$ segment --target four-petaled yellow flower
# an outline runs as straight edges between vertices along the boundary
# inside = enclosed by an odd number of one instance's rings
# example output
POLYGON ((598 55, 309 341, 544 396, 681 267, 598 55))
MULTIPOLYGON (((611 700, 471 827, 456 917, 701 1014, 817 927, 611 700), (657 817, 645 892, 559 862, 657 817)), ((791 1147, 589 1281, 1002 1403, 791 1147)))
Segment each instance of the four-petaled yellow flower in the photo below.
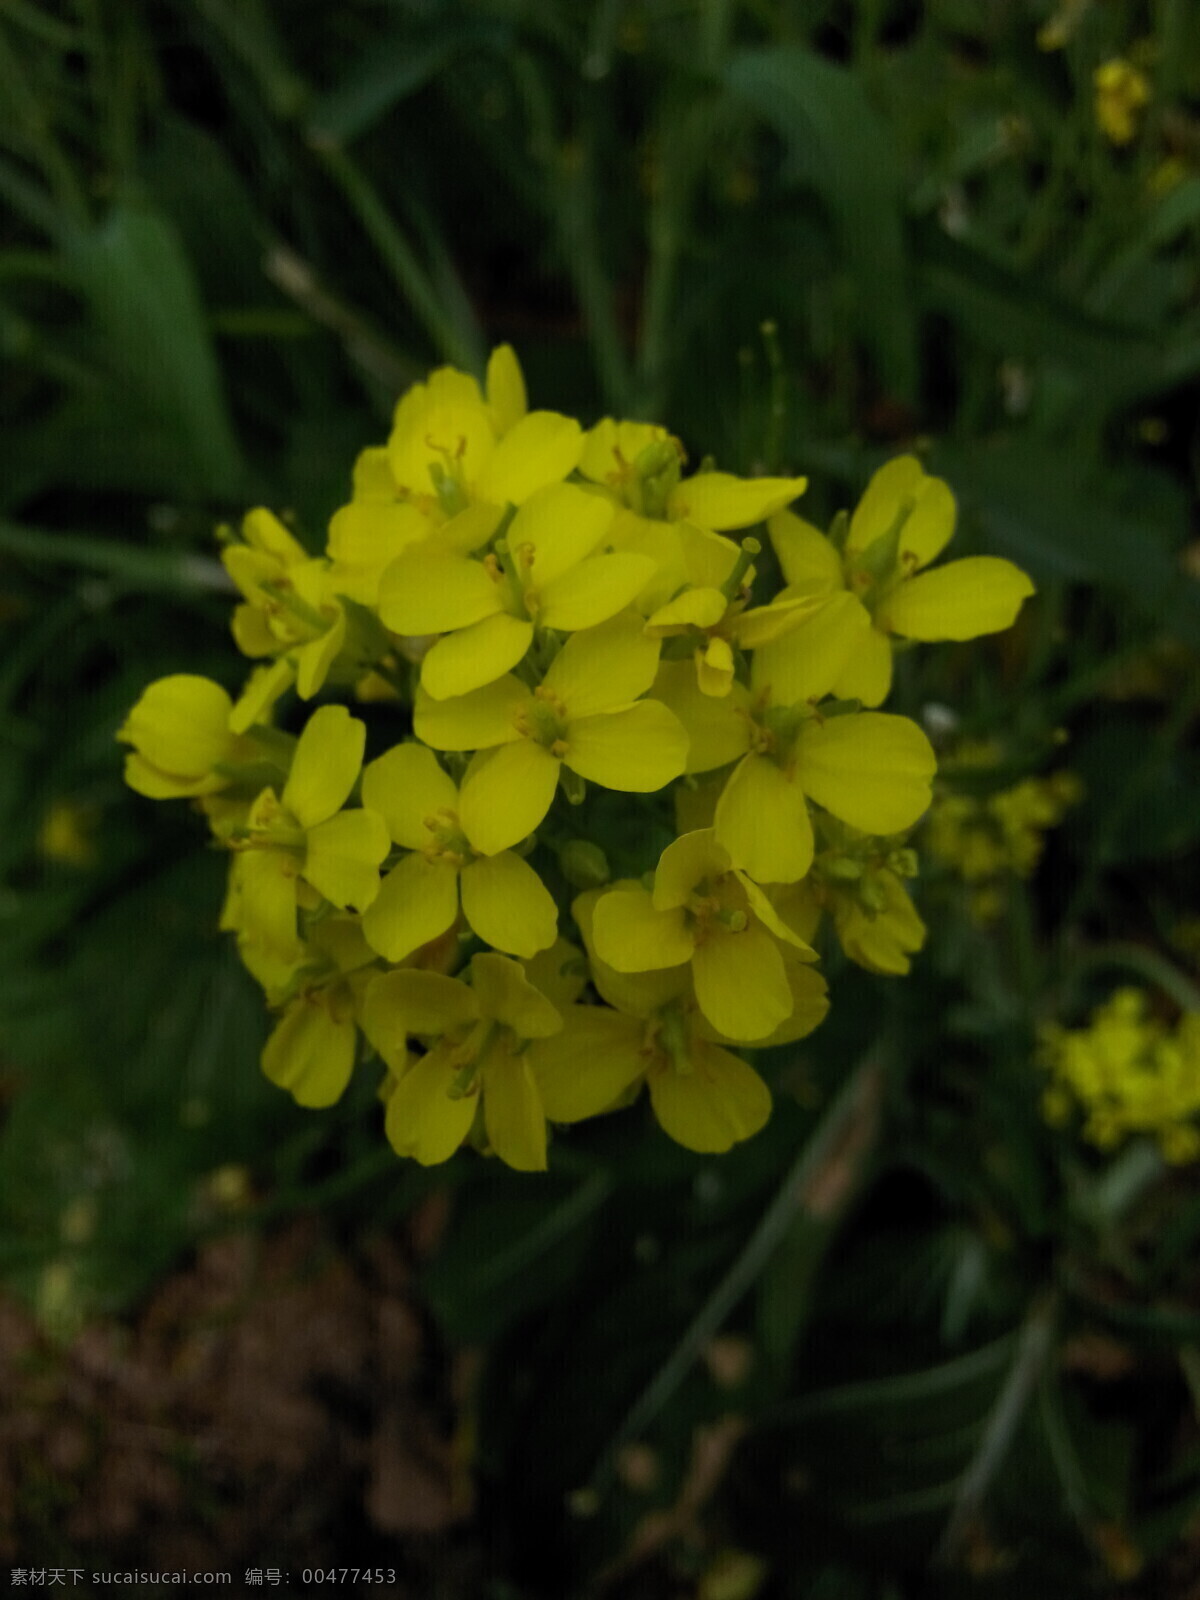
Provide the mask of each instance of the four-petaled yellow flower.
POLYGON ((525 658, 537 629, 573 632, 600 624, 628 606, 655 570, 647 556, 625 553, 595 553, 610 528, 614 511, 607 502, 575 485, 557 484, 538 491, 519 508, 501 536, 492 541, 501 517, 490 508, 472 508, 446 525, 436 537, 409 547, 386 569, 380 586, 379 613, 386 626, 402 636, 443 634, 423 656, 421 682, 427 693, 438 699, 465 694, 499 678, 525 658), (478 560, 473 552, 490 540, 494 546, 478 560))
POLYGON ((362 918, 366 939, 386 959, 397 962, 444 933, 458 917, 460 892, 464 918, 476 934, 495 949, 528 958, 553 944, 558 929, 555 903, 532 868, 510 849, 489 856, 478 851, 459 816, 459 789, 426 746, 404 743, 373 762, 363 771, 363 804, 383 817, 392 839, 410 852, 384 878, 380 891, 362 918))
POLYGON ((418 690, 413 724, 418 738, 435 750, 477 752, 467 769, 459 796, 458 815, 475 849, 489 856, 512 847, 538 828, 550 808, 562 770, 610 789, 632 792, 655 792, 684 771, 688 739, 678 720, 660 701, 639 699, 653 683, 660 645, 643 635, 641 617, 628 611, 597 627, 571 636, 534 690, 510 674, 469 695, 438 701, 418 690))
POLYGON ((546 1168, 546 1118, 527 1050, 528 1042, 557 1032, 563 1027, 560 1011, 528 979, 519 962, 488 952, 471 959, 469 981, 418 970, 400 970, 379 976, 370 984, 364 1005, 364 1023, 373 1035, 389 1037, 396 1051, 412 1036, 424 1042, 426 1052, 400 1073, 388 1098, 385 1120, 386 1134, 396 1151, 429 1166, 449 1159, 471 1133, 478 1114, 487 1142, 500 1158, 517 1170, 534 1171, 546 1168))
MULTIPOLYGON (((844 616, 853 615, 858 625, 854 646, 828 690, 838 697, 857 699, 870 708, 881 704, 891 688, 893 636, 916 641, 963 641, 1011 627, 1023 601, 1035 591, 1027 575, 1006 559, 988 556, 966 557, 928 572, 923 571, 942 551, 953 535, 956 517, 955 499, 944 481, 926 474, 915 456, 903 456, 876 471, 847 525, 842 546, 791 512, 782 511, 770 519, 769 529, 787 584, 779 599, 820 595, 837 598, 844 616)), ((825 648, 821 633, 802 623, 778 648, 799 665, 807 646, 814 652, 825 648)))
POLYGON ((638 973, 690 963, 697 1002, 706 1019, 727 1039, 762 1042, 792 1016, 795 1001, 783 949, 791 946, 792 959, 816 960, 816 953, 778 914, 763 890, 739 869, 710 830, 699 830, 679 837, 661 853, 651 890, 633 882, 603 893, 595 906, 592 935, 598 957, 617 972, 638 973))
POLYGON ((245 825, 231 833, 229 843, 236 851, 229 919, 239 932, 281 952, 292 952, 297 946, 297 905, 315 909, 323 898, 339 909, 363 910, 370 905, 379 889, 379 868, 391 845, 383 818, 369 809, 342 810, 359 776, 366 737, 365 725, 340 706, 326 706, 313 713, 297 743, 291 770, 280 797, 268 786, 253 802, 245 825))

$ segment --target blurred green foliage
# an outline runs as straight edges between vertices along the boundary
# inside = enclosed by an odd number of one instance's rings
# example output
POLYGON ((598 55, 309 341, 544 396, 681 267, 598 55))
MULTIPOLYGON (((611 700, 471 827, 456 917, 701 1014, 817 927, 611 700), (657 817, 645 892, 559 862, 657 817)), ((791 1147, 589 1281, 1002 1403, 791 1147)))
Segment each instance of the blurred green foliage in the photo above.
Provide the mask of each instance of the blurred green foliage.
POLYGON ((1104 1159, 1042 1123, 1031 1043, 1040 1018, 1077 1018, 1125 972, 1194 1010, 1197 951, 1178 932, 1200 905, 1197 713, 1200 708, 1200 591, 1194 518, 1200 455, 1200 35, 1190 0, 1062 0, 1063 48, 1039 49, 1043 0, 585 0, 0 0, 0 1067, 4 1082, 0 1270, 58 1332, 131 1305, 197 1237, 315 1207, 338 1229, 384 1228, 438 1183, 456 1187, 452 1225, 423 1286, 447 1339, 489 1348, 472 1408, 500 1600, 658 1574, 661 1593, 693 1593, 723 1548, 758 1552, 770 1597, 1073 1594, 1168 1571, 1200 1500, 1196 1180, 1138 1145, 1104 1159), (259 501, 287 511, 316 546, 361 445, 383 438, 398 390, 440 360, 475 368, 500 338, 516 343, 538 405, 653 417, 732 471, 808 470, 814 520, 850 503, 878 461, 915 441, 961 500, 960 544, 1026 564, 1041 592, 1010 639, 903 663, 899 710, 951 707, 963 733, 1000 742, 1005 783, 1058 762, 1082 774, 1087 796, 996 926, 978 927, 951 880, 931 878, 923 904, 932 944, 900 984, 830 965, 835 1012, 819 1034, 775 1063, 781 1110, 766 1133, 720 1162, 688 1155, 627 1114, 561 1139, 544 1182, 467 1160, 436 1177, 400 1168, 380 1142, 369 1090, 322 1117, 300 1113, 259 1076, 260 1002, 214 929, 223 868, 186 819, 125 793, 112 734, 146 680, 179 669, 231 680, 223 573, 210 554, 213 523, 259 501), (1093 116, 1093 71, 1114 56, 1138 63, 1152 91, 1133 142, 1113 147, 1093 116), (742 1418, 732 1472, 706 1480, 703 1456, 730 1414, 742 1418), (249 1209, 230 1208, 212 1175, 232 1165, 250 1172, 249 1209), (646 1513, 674 1505, 661 1541, 646 1540, 646 1513))

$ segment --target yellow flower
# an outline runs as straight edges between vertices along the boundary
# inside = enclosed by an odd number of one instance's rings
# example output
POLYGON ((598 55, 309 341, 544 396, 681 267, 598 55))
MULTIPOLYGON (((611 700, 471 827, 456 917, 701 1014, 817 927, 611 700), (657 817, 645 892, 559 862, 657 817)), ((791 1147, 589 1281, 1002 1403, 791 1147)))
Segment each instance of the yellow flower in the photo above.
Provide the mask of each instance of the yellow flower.
POLYGON ((481 518, 469 511, 448 524, 440 537, 409 548, 385 572, 380 589, 380 616, 388 628, 402 635, 443 635, 423 657, 421 679, 425 691, 438 700, 467 693, 499 678, 525 658, 537 630, 572 632, 598 625, 625 608, 653 574, 654 564, 647 556, 625 553, 596 553, 612 522, 612 506, 577 486, 558 484, 537 491, 518 509, 504 533, 480 560, 472 553, 495 534, 500 513, 481 518))
POLYGON ((650 612, 669 602, 688 580, 688 548, 681 540, 686 527, 711 533, 751 527, 804 492, 805 478, 768 478, 741 480, 727 473, 703 472, 683 480, 684 453, 681 444, 660 426, 605 418, 587 433, 579 468, 581 474, 604 491, 620 509, 609 536, 616 549, 644 554, 654 559, 656 573, 638 600, 650 612))
POLYGON ((418 690, 413 725, 418 739, 436 750, 478 751, 469 765, 459 794, 458 816, 475 849, 486 856, 500 853, 527 837, 545 818, 563 770, 611 789, 640 793, 658 790, 684 770, 688 740, 677 718, 658 701, 638 699, 653 682, 660 642, 643 636, 641 618, 627 611, 594 628, 572 635, 553 661, 541 685, 533 691, 511 674, 468 695, 439 701, 418 690))
POLYGON ((92 835, 96 820, 95 810, 67 799, 58 799, 51 802, 42 819, 37 838, 37 850, 45 859, 77 867, 84 867, 93 863, 98 855, 92 835))
POLYGON ((337 510, 330 522, 326 552, 330 563, 327 574, 328 587, 335 593, 350 598, 367 607, 377 607, 382 573, 404 550, 432 536, 436 527, 427 514, 412 503, 391 500, 382 504, 356 499, 337 510))
POLYGON ((888 835, 911 827, 929 805, 936 760, 926 735, 912 720, 895 715, 819 705, 865 627, 850 596, 835 597, 813 619, 754 652, 749 691, 736 683, 728 696, 719 700, 699 693, 690 670, 678 663, 663 663, 653 692, 677 714, 689 737, 688 771, 700 773, 737 761, 717 803, 714 820, 716 836, 736 864, 758 883, 794 882, 809 872, 815 850, 809 800, 864 833, 888 835), (810 635, 797 657, 789 659, 788 647, 803 634, 810 635))
POLYGON ((401 970, 379 976, 370 984, 364 1006, 364 1020, 374 1035, 389 1037, 397 1051, 410 1036, 425 1043, 426 1052, 399 1075, 387 1101, 385 1129, 393 1148, 425 1165, 439 1164, 453 1155, 470 1133, 482 1106, 482 1128, 491 1147, 504 1162, 522 1172, 546 1169, 546 1117, 529 1061, 528 1042, 560 1031, 563 1023, 558 1009, 529 981, 518 962, 489 952, 472 958, 468 982, 431 972, 401 970))
POLYGON ((594 908, 593 937, 598 958, 618 972, 639 973, 691 963, 696 999, 707 1020, 726 1038, 741 1041, 762 1041, 792 1016, 795 1001, 780 943, 791 945, 802 958, 815 959, 815 953, 778 915, 765 893, 743 872, 735 869, 729 855, 709 829, 682 836, 662 851, 651 892, 637 883, 604 892, 594 908))
POLYGON ((1129 144, 1136 137, 1139 114, 1151 97, 1149 81, 1130 61, 1114 57, 1094 71, 1095 109, 1096 124, 1112 144, 1121 145, 1129 144))
MULTIPOLYGON (((314 926, 288 984, 287 995, 271 1002, 284 1011, 263 1049, 261 1068, 270 1081, 288 1090, 299 1105, 312 1109, 332 1105, 341 1097, 352 1075, 357 1041, 356 1017, 374 953, 366 944, 356 923, 337 917, 314 926)), ((243 944, 243 958, 254 954, 243 944)))
POLYGON ((1040 1060, 1053 1079, 1042 1100, 1047 1120, 1062 1122, 1072 1103, 1084 1111, 1083 1137, 1102 1148, 1111 1148, 1130 1135, 1145 1134, 1155 1138, 1166 1160, 1176 1163, 1192 1161, 1200 1154, 1200 1013, 1185 1013, 1173 1031, 1148 1012, 1147 996, 1141 990, 1122 988, 1094 1011, 1087 1027, 1076 1031, 1049 1024, 1040 1033, 1040 1060))
POLYGON ((324 706, 313 714, 297 742, 290 774, 279 798, 271 787, 263 790, 251 808, 245 827, 233 830, 228 842, 238 853, 234 867, 229 921, 239 932, 284 954, 297 946, 296 913, 298 903, 314 909, 322 897, 340 909, 366 909, 379 891, 378 869, 390 846, 386 825, 378 814, 366 809, 341 810, 359 776, 366 735, 365 725, 340 706, 324 706))
MULTIPOLYGON (((386 453, 394 493, 435 514, 452 517, 471 504, 520 505, 538 489, 562 481, 576 468, 583 446, 583 434, 576 420, 548 411, 527 412, 523 379, 511 347, 500 346, 489 361, 486 397, 474 378, 448 366, 434 371, 426 383, 415 385, 399 400, 386 453)), ((362 474, 377 483, 377 464, 362 474)))
MULTIPOLYGON (((770 1113, 771 1096, 763 1080, 745 1061, 722 1047, 732 1041, 715 1029, 699 1009, 689 966, 623 974, 600 959, 594 947, 594 918, 601 891, 589 891, 576 898, 573 910, 588 949, 593 984, 611 1007, 568 1005, 563 1011, 564 1031, 531 1046, 530 1057, 548 1118, 566 1124, 627 1104, 644 1078, 654 1112, 664 1130, 686 1148, 709 1153, 721 1153, 760 1130, 770 1113)), ((824 980, 809 967, 791 961, 788 970, 793 989, 793 1014, 763 1044, 787 1043, 808 1033, 822 1021, 828 1009, 824 980)))
MULTIPOLYGON (((843 547, 788 511, 772 516, 768 527, 787 582, 779 600, 822 593, 832 598, 844 595, 861 614, 859 637, 829 692, 874 707, 883 703, 892 685, 892 635, 919 641, 966 640, 1008 628, 1034 587, 1026 574, 1006 559, 986 556, 964 558, 928 572, 921 571, 939 555, 953 535, 957 509, 948 485, 926 474, 914 456, 894 458, 874 474, 844 532, 843 547)), ((799 665, 806 647, 824 647, 816 618, 789 633, 777 648, 799 665)))
POLYGON ((125 780, 137 793, 156 799, 209 795, 226 787, 233 779, 219 770, 225 763, 247 756, 246 745, 230 730, 231 698, 216 682, 196 675, 179 674, 157 680, 145 689, 115 737, 135 748, 125 759, 125 780))
POLYGON ((388 959, 396 962, 451 928, 458 917, 460 892, 465 919, 480 939, 504 952, 528 958, 553 944, 558 927, 554 902, 534 870, 510 849, 489 856, 476 850, 459 817, 459 790, 427 747, 404 743, 373 762, 363 771, 363 804, 383 817, 392 839, 410 852, 385 876, 378 895, 363 914, 363 931, 370 944, 388 959))

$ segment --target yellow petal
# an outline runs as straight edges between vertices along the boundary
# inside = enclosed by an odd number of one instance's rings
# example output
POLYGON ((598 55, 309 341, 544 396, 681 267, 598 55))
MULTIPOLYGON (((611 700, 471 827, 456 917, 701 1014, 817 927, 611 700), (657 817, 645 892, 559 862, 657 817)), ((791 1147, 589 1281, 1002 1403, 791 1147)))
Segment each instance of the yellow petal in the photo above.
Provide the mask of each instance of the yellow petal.
POLYGON ((517 357, 510 344, 496 346, 489 357, 485 381, 485 394, 496 436, 501 439, 527 412, 527 397, 523 374, 517 357))
POLYGON ((887 835, 912 826, 930 805, 932 778, 936 770, 936 758, 927 737, 915 722, 897 715, 864 711, 804 725, 799 736, 799 780, 808 794, 836 816, 865 832, 887 835))
POLYGON ((742 871, 734 873, 746 894, 749 908, 775 938, 789 946, 786 954, 789 960, 817 961, 817 953, 806 940, 789 922, 784 920, 767 894, 742 871))
POLYGON ((890 692, 893 672, 893 653, 891 643, 876 625, 860 635, 857 645, 831 690, 836 698, 857 699, 866 707, 873 708, 882 704, 890 692))
POLYGON ((483 855, 495 855, 522 841, 540 825, 550 808, 557 784, 560 764, 544 747, 527 739, 477 754, 469 764, 460 793, 459 818, 471 846, 483 855))
POLYGON ((577 486, 559 483, 542 488, 518 510, 505 536, 524 585, 541 591, 586 558, 606 536, 615 512, 609 499, 577 486))
POLYGON ((661 701, 679 718, 689 739, 686 772, 703 773, 738 760, 746 751, 750 739, 749 694, 742 685, 734 683, 726 696, 715 697, 702 692, 693 663, 683 660, 662 662, 653 687, 653 697, 661 701))
POLYGON ((417 689, 414 706, 414 731, 418 739, 435 749, 450 751, 473 751, 507 743, 521 738, 513 718, 530 700, 530 690, 515 677, 508 675, 465 696, 436 701, 422 687, 417 689))
POLYGON ((379 867, 389 851, 390 839, 383 818, 371 810, 355 809, 341 812, 308 829, 303 877, 335 906, 363 911, 373 903, 379 888, 379 867))
POLYGON ((297 864, 276 850, 255 850, 242 851, 237 860, 238 928, 270 949, 288 955, 297 951, 296 896, 297 864))
POLYGON ((163 773, 134 751, 125 756, 124 780, 131 789, 149 799, 168 799, 199 796, 212 794, 226 786, 227 780, 216 774, 210 774, 201 778, 185 779, 163 773))
POLYGON ((442 810, 455 811, 459 793, 452 779, 442 770, 431 750, 415 743, 403 743, 366 765, 362 779, 362 797, 364 806, 382 815, 392 840, 409 850, 421 849, 430 840, 424 819, 442 810))
POLYGON ((763 520, 802 494, 808 483, 805 478, 763 478, 743 480, 729 474, 716 472, 699 474, 680 483, 672 492, 669 505, 672 518, 689 521, 705 529, 720 530, 744 528, 763 520))
POLYGON ((752 666, 752 683, 755 689, 769 688, 773 705, 791 705, 819 699, 828 694, 871 626, 871 618, 860 602, 846 591, 840 591, 832 595, 820 608, 781 636, 762 645, 755 651, 752 666))
POLYGON ((533 625, 504 612, 499 612, 454 633, 445 635, 432 646, 422 660, 421 683, 428 694, 438 701, 467 694, 499 679, 522 660, 533 640, 533 625))
POLYGON ((255 550, 268 554, 283 566, 299 565, 309 559, 308 553, 276 515, 266 508, 258 507, 246 512, 242 524, 242 534, 248 545, 255 550))
POLYGON ((270 666, 254 669, 242 693, 230 714, 229 725, 231 732, 238 734, 246 732, 254 723, 266 720, 277 701, 295 682, 295 669, 291 662, 282 657, 270 666))
POLYGON ((644 700, 619 711, 572 720, 568 729, 567 751, 563 759, 570 768, 589 781, 624 792, 653 792, 685 772, 688 746, 687 735, 678 719, 661 702, 644 700))
POLYGON ((297 742, 290 773, 281 798, 284 805, 304 828, 331 817, 345 803, 358 777, 365 747, 366 726, 341 706, 322 706, 310 717, 297 742))
POLYGON ((537 491, 549 485, 558 485, 575 469, 583 449, 583 435, 578 421, 550 411, 534 411, 517 421, 495 447, 474 482, 474 493, 480 500, 497 505, 523 505, 537 491))
POLYGON ((467 482, 473 482, 494 445, 495 433, 476 379, 447 366, 433 372, 426 383, 412 386, 398 403, 388 444, 389 462, 395 483, 419 495, 431 494, 430 466, 446 468, 448 464, 465 476, 467 482))
POLYGON ((488 543, 496 532, 505 514, 505 507, 476 503, 466 507, 436 529, 435 538, 436 546, 446 553, 454 552, 461 556, 470 555, 488 543))
POLYGON ((921 568, 937 557, 953 535, 957 508, 947 483, 926 474, 917 459, 907 455, 889 462, 875 473, 851 519, 846 546, 847 552, 860 552, 876 539, 888 533, 905 500, 911 500, 913 505, 902 531, 899 549, 900 557, 921 568))
POLYGON ((261 1063, 263 1072, 271 1082, 290 1091, 299 1105, 310 1108, 323 1108, 333 1105, 345 1091, 353 1070, 356 1035, 354 1022, 337 1022, 319 1001, 302 999, 292 1003, 272 1032, 262 1052, 261 1063))
POLYGON ((646 556, 654 562, 656 571, 637 599, 638 609, 645 615, 667 603, 676 592, 689 581, 689 573, 684 558, 680 534, 684 525, 642 517, 625 508, 619 508, 606 541, 614 550, 646 556))
MULTIPOLYGON (((740 544, 724 536, 686 521, 682 521, 675 524, 684 560, 688 584, 693 587, 721 590, 731 575, 741 553, 740 544)), ((752 583, 756 568, 750 566, 743 578, 744 585, 752 583)))
POLYGON ((554 900, 529 864, 510 851, 503 851, 497 856, 477 859, 464 869, 461 879, 462 908, 467 921, 479 937, 495 949, 528 959, 553 944, 557 934, 557 915, 554 900))
POLYGON ((642 618, 630 610, 619 614, 593 628, 572 635, 553 662, 544 678, 544 687, 564 702, 571 716, 581 718, 629 704, 646 691, 654 680, 661 648, 660 641, 644 636, 642 618))
POLYGON ((653 901, 656 908, 663 910, 684 906, 703 879, 715 880, 731 870, 731 859, 710 828, 681 835, 663 850, 656 868, 653 901))
POLYGON ((704 695, 710 698, 725 698, 733 688, 735 664, 731 646, 723 637, 711 638, 705 647, 696 651, 695 660, 697 686, 704 695))
POLYGON ((595 948, 593 926, 595 906, 606 893, 636 889, 643 893, 643 886, 631 880, 621 880, 611 889, 587 891, 577 896, 572 906, 572 913, 583 937, 588 953, 588 965, 592 983, 601 997, 617 1010, 635 1018, 648 1019, 672 1000, 691 992, 691 979, 687 958, 677 966, 632 973, 620 972, 601 959, 595 948))
POLYGON ((646 1062, 641 1053, 644 1031, 642 1022, 604 1007, 575 1005, 567 1011, 562 1032, 551 1038, 534 1042, 529 1049, 529 1062, 539 1089, 544 1115, 552 1122, 570 1124, 605 1112, 644 1073, 646 1062))
POLYGON ((511 1168, 523 1172, 544 1171, 547 1166, 546 1119, 538 1087, 526 1055, 506 1052, 500 1044, 493 1042, 481 1065, 484 1119, 488 1141, 495 1154, 511 1168))
POLYGON ((746 756, 729 778, 716 809, 714 830, 717 840, 726 848, 735 867, 741 868, 758 883, 793 882, 805 876, 812 863, 814 845, 812 827, 803 792, 767 757, 751 754, 746 756))
POLYGON ((769 932, 754 922, 738 934, 715 928, 695 952, 692 963, 697 1000, 705 1016, 727 1038, 742 1041, 756 1041, 769 1035, 792 1014, 792 996, 782 955, 769 932))
POLYGON ((469 625, 503 609, 502 588, 480 561, 440 547, 431 540, 403 551, 385 569, 380 580, 378 608, 383 625, 400 635, 415 636, 452 631, 469 625))
POLYGON ((846 954, 859 965, 870 971, 886 975, 905 975, 911 968, 911 955, 923 948, 926 928, 902 883, 886 868, 876 873, 876 881, 884 891, 884 906, 872 916, 850 894, 835 897, 833 909, 836 932, 846 954))
POLYGON ((372 446, 362 449, 355 461, 352 474, 352 494, 355 501, 378 503, 390 503, 396 500, 397 486, 392 475, 386 446, 372 446))
POLYGON ((471 963, 471 983, 478 1000, 481 1016, 501 1022, 522 1039, 547 1037, 562 1030, 562 1016, 548 998, 529 981, 519 962, 491 952, 475 955, 471 963))
POLYGON ((298 649, 295 654, 297 692, 302 699, 311 699, 322 687, 335 660, 341 651, 345 642, 347 624, 344 611, 339 604, 335 619, 324 633, 298 649))
POLYGON ((599 958, 618 972, 635 973, 679 966, 691 959, 695 946, 683 908, 656 909, 649 892, 639 886, 605 892, 594 905, 592 935, 599 958))
POLYGON ((760 1045, 765 1049, 794 1042, 809 1035, 823 1022, 830 1009, 828 986, 823 976, 812 967, 784 960, 792 995, 792 1013, 760 1045))
POLYGON ((570 1005, 577 1001, 586 983, 586 963, 582 950, 565 938, 557 937, 550 947, 539 951, 525 961, 526 976, 551 1002, 561 1014, 570 1005))
POLYGON ((432 1037, 460 1028, 479 1018, 478 1000, 472 989, 460 979, 416 968, 406 968, 377 976, 370 984, 364 1005, 370 1013, 372 1029, 399 1040, 409 1036, 432 1037))
POLYGON ((543 627, 565 631, 589 628, 604 622, 632 603, 654 576, 654 564, 648 557, 627 553, 610 553, 586 559, 547 586, 540 594, 539 622, 543 627))
POLYGON ((476 1092, 452 1099, 448 1091, 454 1083, 456 1068, 448 1050, 438 1047, 416 1061, 398 1081, 388 1101, 385 1117, 385 1132, 394 1149, 402 1156, 410 1156, 423 1165, 439 1164, 449 1159, 458 1149, 470 1130, 475 1114, 476 1092))
POLYGON ((234 741, 229 724, 232 703, 226 690, 217 683, 197 675, 178 674, 166 677, 149 685, 129 713, 117 736, 119 740, 133 745, 144 760, 165 775, 174 775, 185 783, 209 777, 212 767, 226 757, 234 741))
POLYGON ((280 642, 271 628, 266 613, 255 605, 240 604, 235 607, 231 622, 231 630, 235 643, 242 654, 253 659, 275 654, 280 646, 280 642))
POLYGON ((718 588, 687 588, 665 605, 658 608, 647 620, 646 630, 659 634, 694 627, 705 629, 716 625, 724 616, 729 603, 718 588))
POLYGON ((443 862, 430 862, 418 851, 400 861, 385 877, 374 900, 364 913, 362 921, 363 933, 373 949, 390 961, 400 961, 450 928, 458 914, 458 874, 453 866, 443 862))
POLYGON ((670 1137, 686 1148, 703 1153, 723 1153, 760 1131, 769 1118, 773 1100, 765 1082, 746 1062, 717 1046, 697 1040, 693 1047, 692 1071, 685 1073, 670 1069, 653 1073, 649 1080, 651 1103, 659 1123, 670 1137))
POLYGON ((428 538, 433 530, 427 517, 412 503, 392 501, 382 504, 356 500, 336 511, 330 523, 327 553, 333 564, 329 580, 335 594, 345 594, 361 603, 372 607, 377 603, 380 579, 384 568, 404 550, 428 538))
POLYGON ((615 477, 622 481, 628 476, 639 455, 649 446, 669 439, 669 432, 660 425, 603 418, 586 434, 579 467, 582 474, 596 483, 606 484, 615 477))
POLYGON ((1024 600, 1034 593, 1034 585, 1024 572, 1006 559, 981 556, 960 559, 902 582, 878 610, 877 623, 882 628, 917 640, 966 640, 1006 629, 1013 624, 1024 600))
POLYGON ((768 530, 782 570, 786 584, 807 588, 815 592, 832 592, 842 588, 844 583, 841 555, 831 541, 813 525, 789 511, 780 511, 770 518, 768 530))
POLYGON ((733 634, 743 651, 756 649, 786 634, 822 609, 835 590, 827 589, 817 593, 797 591, 789 588, 782 591, 770 604, 750 609, 740 614, 733 622, 733 634))

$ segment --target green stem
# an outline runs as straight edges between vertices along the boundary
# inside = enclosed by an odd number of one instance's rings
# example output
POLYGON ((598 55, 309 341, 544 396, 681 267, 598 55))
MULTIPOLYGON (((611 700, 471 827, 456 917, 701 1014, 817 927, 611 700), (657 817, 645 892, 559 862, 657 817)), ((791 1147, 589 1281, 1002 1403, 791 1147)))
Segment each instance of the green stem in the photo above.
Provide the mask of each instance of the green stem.
POLYGON ((1083 952, 1074 965, 1067 984, 1068 992, 1086 972, 1116 966, 1137 972, 1172 998, 1186 1012, 1200 1012, 1200 988, 1168 960, 1153 950, 1130 942, 1114 941, 1083 952))
POLYGON ((350 206, 436 348, 446 360, 470 372, 482 373, 483 351, 477 329, 466 329, 448 314, 418 258, 380 198, 374 186, 347 151, 332 143, 314 142, 315 154, 350 206))
POLYGON ((644 1431, 670 1401, 702 1351, 759 1276, 800 1213, 818 1213, 813 1180, 828 1175, 834 1163, 846 1164, 848 1146, 861 1162, 865 1153, 855 1148, 855 1133, 873 1125, 891 1052, 890 1040, 881 1042, 863 1057, 785 1175, 774 1197, 745 1246, 698 1313, 674 1349, 635 1402, 601 1453, 586 1491, 589 1496, 602 1494, 611 1483, 616 1457, 621 1448, 644 1431))
POLYGON ((980 1512, 991 1485, 1003 1465, 1052 1350, 1059 1311, 1058 1292, 1048 1289, 1035 1300, 1023 1325, 1011 1369, 985 1425, 979 1447, 959 1482, 952 1511, 934 1552, 933 1563, 940 1568, 954 1565, 980 1512))

